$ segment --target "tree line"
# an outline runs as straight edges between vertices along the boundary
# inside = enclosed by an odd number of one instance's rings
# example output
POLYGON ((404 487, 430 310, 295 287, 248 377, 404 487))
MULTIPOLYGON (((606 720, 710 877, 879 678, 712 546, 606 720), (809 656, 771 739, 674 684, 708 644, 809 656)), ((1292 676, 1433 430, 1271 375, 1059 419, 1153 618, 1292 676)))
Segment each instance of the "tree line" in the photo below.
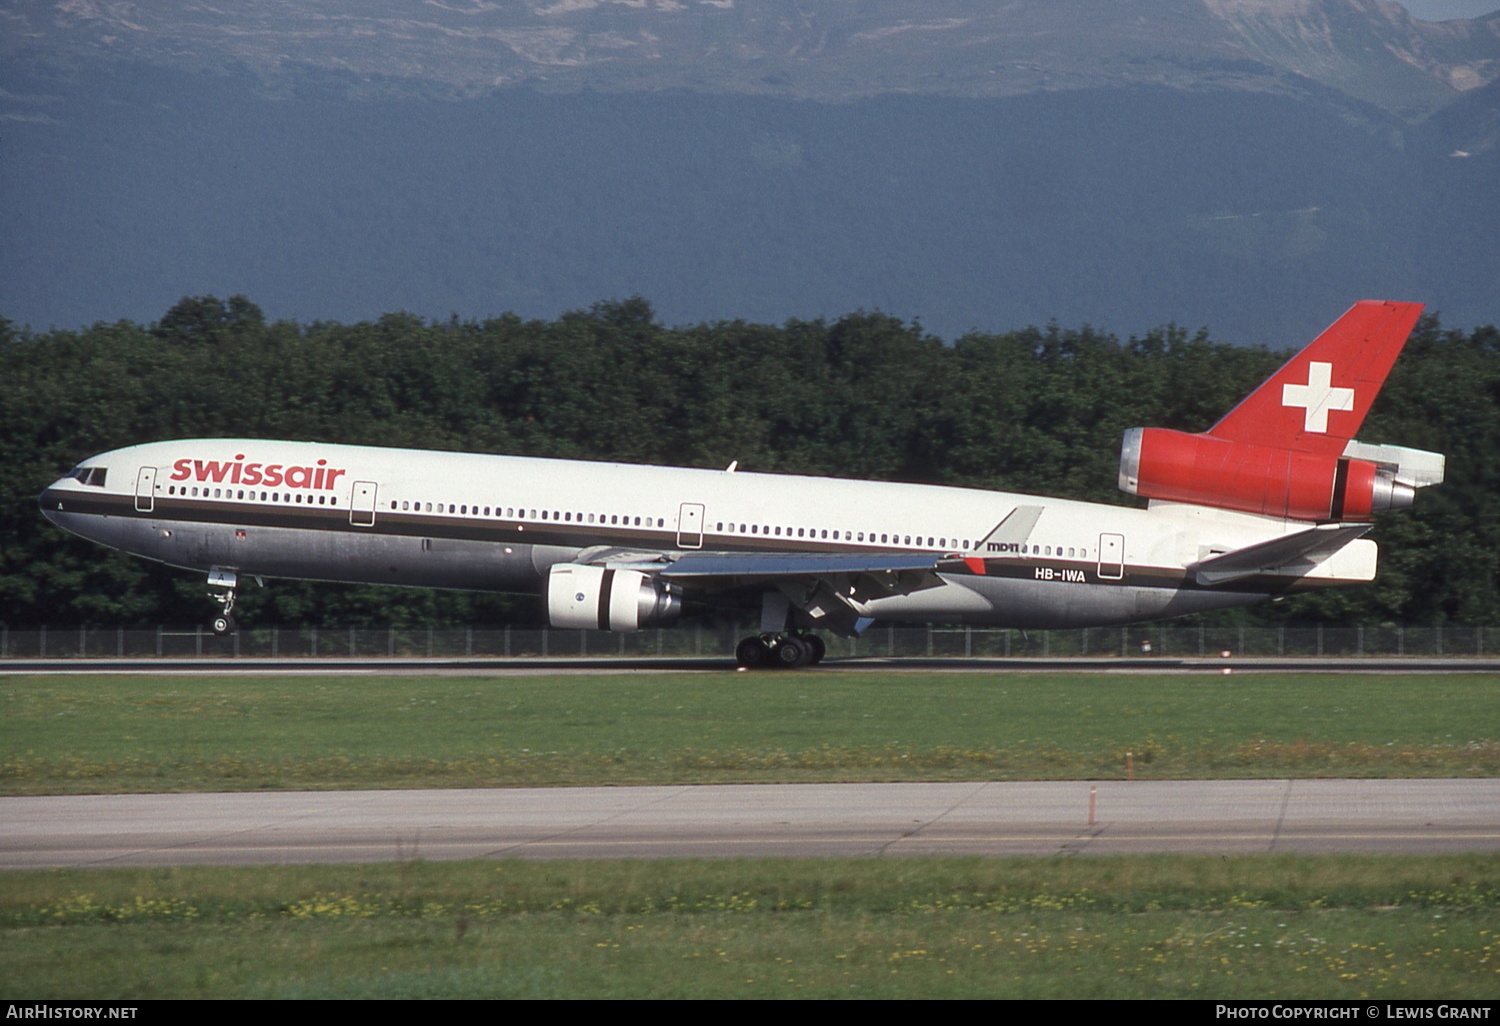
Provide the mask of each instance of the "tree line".
MULTIPOLYGON (((0 320, 0 623, 141 625, 196 623, 210 610, 200 578, 105 549, 55 530, 39 514, 35 498, 46 485, 85 457, 111 448, 174 437, 258 437, 711 467, 894 480, 1008 490, 1123 504, 1138 502, 1116 490, 1120 434, 1134 425, 1204 430, 1273 371, 1289 354, 1228 344, 1170 325, 1127 340, 1082 326, 968 334, 949 344, 911 323, 874 312, 774 325, 726 321, 668 328, 638 296, 550 319, 428 320, 402 312, 359 323, 269 321, 247 298, 186 297, 152 325, 121 321, 75 330, 32 331, 0 320)), ((1303 597, 1221 616, 1264 622, 1494 623, 1500 610, 1496 555, 1500 543, 1500 333, 1493 325, 1459 332, 1422 320, 1361 432, 1361 438, 1447 453, 1447 483, 1419 494, 1414 509, 1380 518, 1381 569, 1375 585, 1303 597)), ((540 604, 524 597, 282 582, 243 591, 237 611, 243 624, 434 626, 542 620, 540 604)))

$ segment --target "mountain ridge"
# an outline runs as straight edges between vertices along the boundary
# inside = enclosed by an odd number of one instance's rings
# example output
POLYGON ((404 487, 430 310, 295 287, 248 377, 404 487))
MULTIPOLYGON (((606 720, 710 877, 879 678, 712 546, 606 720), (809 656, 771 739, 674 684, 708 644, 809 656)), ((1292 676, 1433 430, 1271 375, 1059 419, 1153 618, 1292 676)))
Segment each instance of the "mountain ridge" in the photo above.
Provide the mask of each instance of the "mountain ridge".
POLYGON ((1415 121, 1500 77, 1500 13, 1463 21, 1422 23, 1392 0, 926 0, 916 16, 906 0, 570 0, 450 3, 401 0, 242 0, 231 13, 196 0, 160 0, 147 6, 118 0, 52 0, 3 14, 9 24, 0 51, 7 59, 131 59, 199 70, 238 63, 275 86, 310 70, 346 72, 375 90, 470 96, 518 85, 557 91, 688 90, 838 101, 891 93, 991 97, 1122 84, 1296 92, 1303 78, 1415 121))

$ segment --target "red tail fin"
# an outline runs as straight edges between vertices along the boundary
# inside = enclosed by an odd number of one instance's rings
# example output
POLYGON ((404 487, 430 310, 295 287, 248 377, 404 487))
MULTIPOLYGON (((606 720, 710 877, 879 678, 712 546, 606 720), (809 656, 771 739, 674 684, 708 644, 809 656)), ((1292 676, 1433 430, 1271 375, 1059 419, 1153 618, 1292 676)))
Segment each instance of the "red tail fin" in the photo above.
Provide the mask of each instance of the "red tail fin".
POLYGON ((1216 438, 1330 456, 1342 455, 1348 441, 1354 437, 1422 311, 1423 304, 1362 300, 1295 356, 1206 433, 1216 438))

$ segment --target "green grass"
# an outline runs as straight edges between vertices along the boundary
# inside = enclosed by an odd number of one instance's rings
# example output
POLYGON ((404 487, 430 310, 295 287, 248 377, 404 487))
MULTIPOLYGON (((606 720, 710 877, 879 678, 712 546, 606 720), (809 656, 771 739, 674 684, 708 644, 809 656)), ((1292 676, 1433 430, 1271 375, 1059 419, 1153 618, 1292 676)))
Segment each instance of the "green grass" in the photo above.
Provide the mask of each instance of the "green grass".
POLYGON ((7 677, 0 681, 0 794, 100 792, 775 781, 1116 778, 1124 775, 1124 752, 1133 751, 1137 778, 1332 776, 1491 776, 1500 771, 1500 678, 1494 675, 1202 675, 803 673, 790 674, 647 673, 595 676, 105 676, 7 677))
POLYGON ((343 867, 190 868, 6 873, 0 902, 0 990, 6 998, 315 997, 1150 997, 1493 998, 1500 980, 1500 863, 1491 857, 1278 857, 1247 859, 1154 856, 1116 859, 958 859, 396 863, 343 867))
MULTIPOLYGON (((1500 861, 1493 857, 1145 858, 392 863, 383 865, 8 872, 0 876, 0 997, 87 997, 1155 997, 1492 998, 1500 984, 1500 861)), ((1500 680, 1493 676, 1271 675, 1137 677, 1069 674, 925 675, 836 673, 512 677, 303 676, 41 677, 0 679, 0 790, 9 793, 721 781, 1119 777, 1129 748, 1139 777, 1493 775, 1500 766, 1500 680)))

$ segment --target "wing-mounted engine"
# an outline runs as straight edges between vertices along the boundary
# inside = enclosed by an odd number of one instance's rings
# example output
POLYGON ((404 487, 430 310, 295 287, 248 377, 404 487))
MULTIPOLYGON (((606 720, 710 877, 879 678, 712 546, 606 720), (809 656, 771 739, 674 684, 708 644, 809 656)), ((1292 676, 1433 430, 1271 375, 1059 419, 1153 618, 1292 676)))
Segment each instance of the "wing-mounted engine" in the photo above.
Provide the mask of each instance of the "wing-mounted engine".
POLYGON ((1395 446, 1378 446, 1350 441, 1342 454, 1308 452, 1158 428, 1135 428, 1124 433, 1118 485, 1127 493, 1164 501, 1180 502, 1309 521, 1334 521, 1364 518, 1375 512, 1410 507, 1416 489, 1442 482, 1444 458, 1441 454, 1395 446))
POLYGON ((646 627, 670 626, 680 617, 682 605, 682 589, 652 575, 638 571, 577 564, 558 564, 551 567, 547 593, 549 621, 552 627, 633 632, 646 627))

